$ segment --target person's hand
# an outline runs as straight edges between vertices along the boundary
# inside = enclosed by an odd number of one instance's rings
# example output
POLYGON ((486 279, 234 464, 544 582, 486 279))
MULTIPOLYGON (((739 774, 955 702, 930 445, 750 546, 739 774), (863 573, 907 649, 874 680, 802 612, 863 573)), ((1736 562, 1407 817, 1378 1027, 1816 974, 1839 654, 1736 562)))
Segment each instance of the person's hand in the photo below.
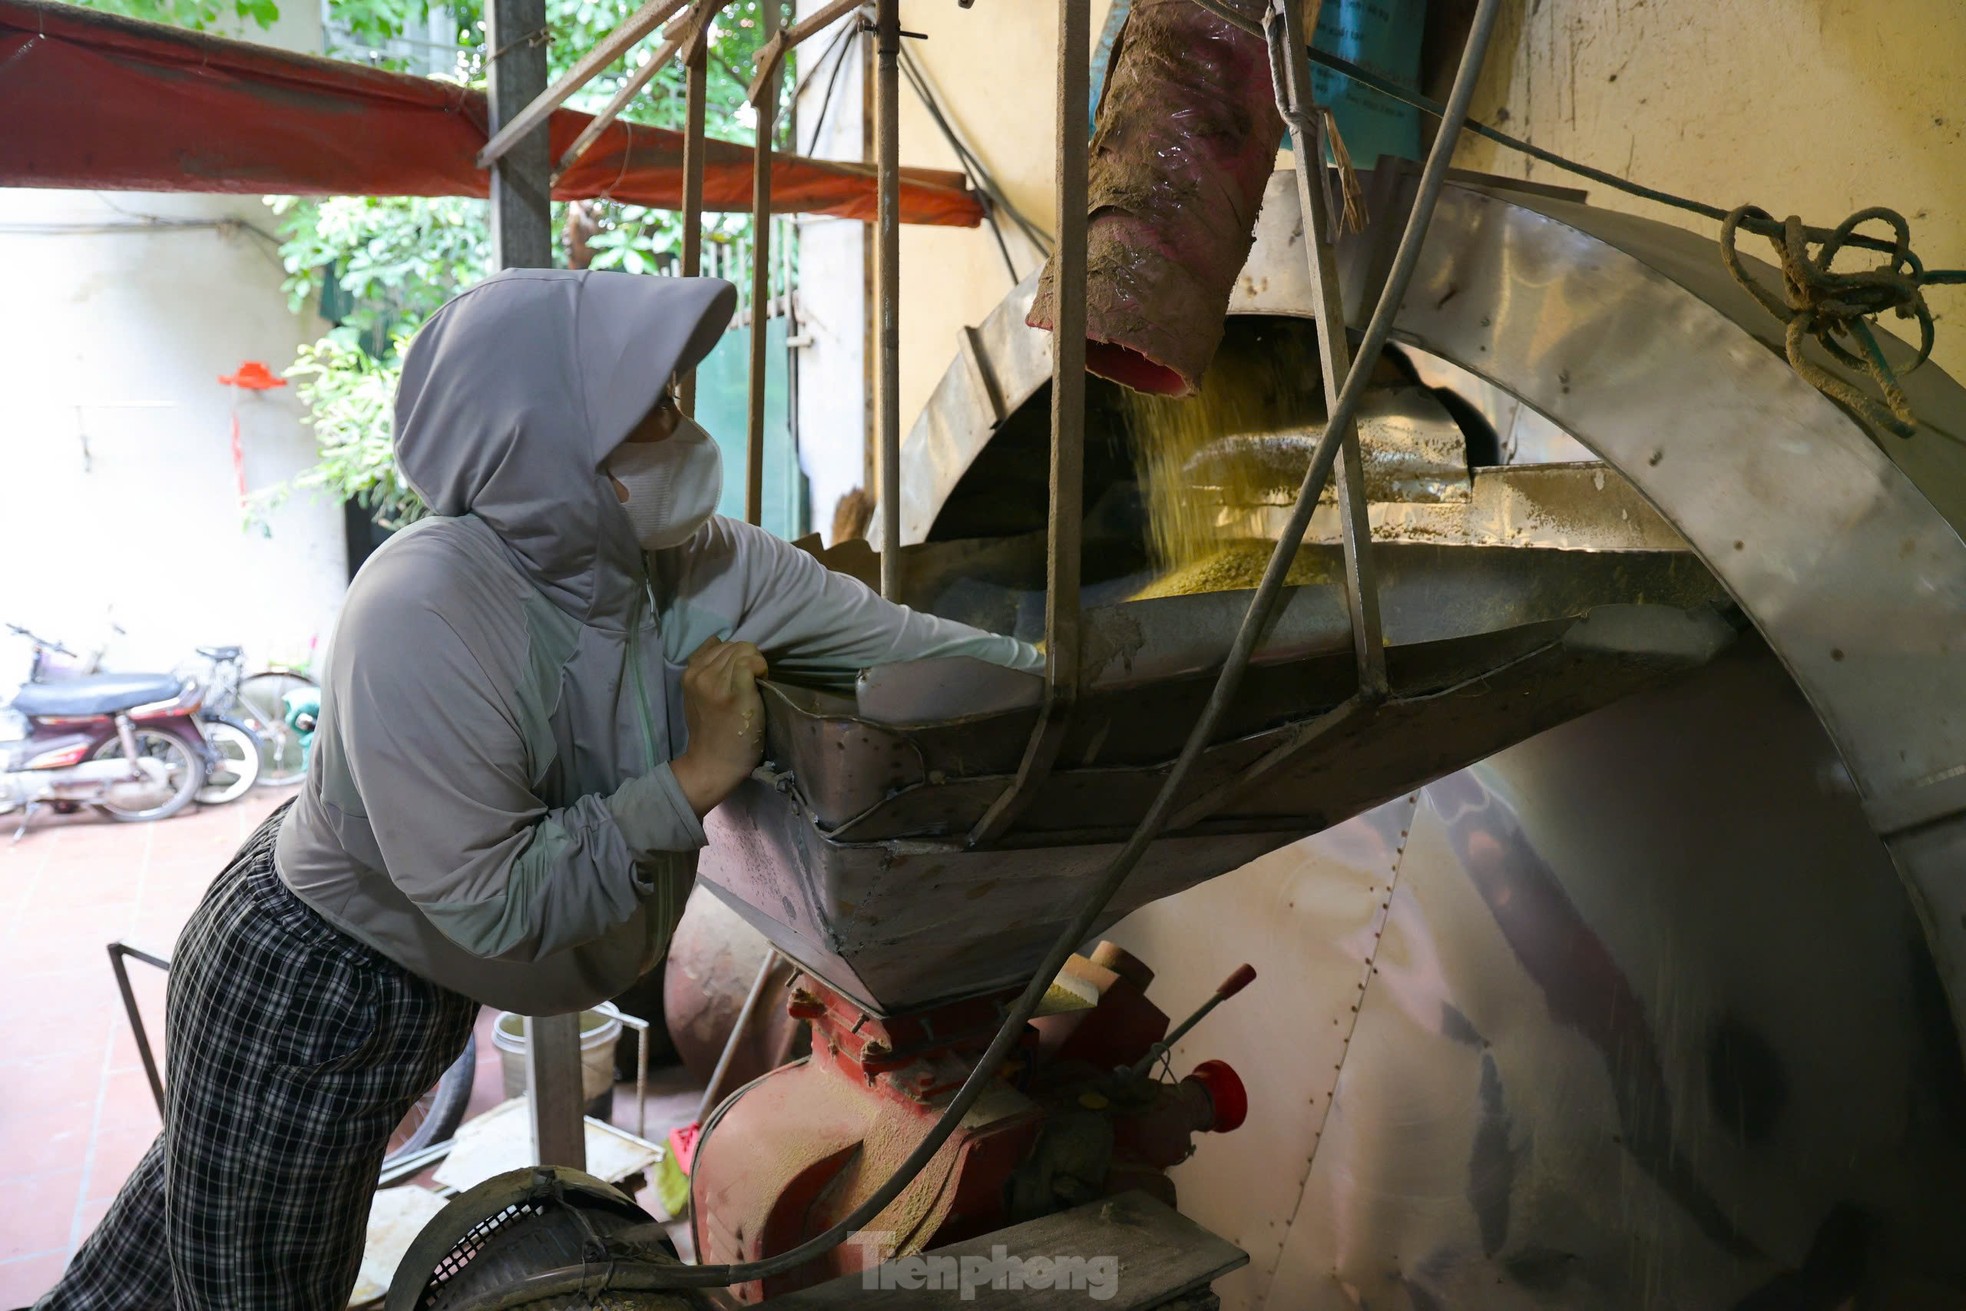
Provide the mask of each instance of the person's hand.
POLYGON ((699 819, 730 794, 762 760, 765 713, 755 681, 767 674, 767 664, 755 646, 747 642, 726 642, 712 636, 691 656, 682 679, 688 745, 683 755, 671 763, 674 776, 699 819))

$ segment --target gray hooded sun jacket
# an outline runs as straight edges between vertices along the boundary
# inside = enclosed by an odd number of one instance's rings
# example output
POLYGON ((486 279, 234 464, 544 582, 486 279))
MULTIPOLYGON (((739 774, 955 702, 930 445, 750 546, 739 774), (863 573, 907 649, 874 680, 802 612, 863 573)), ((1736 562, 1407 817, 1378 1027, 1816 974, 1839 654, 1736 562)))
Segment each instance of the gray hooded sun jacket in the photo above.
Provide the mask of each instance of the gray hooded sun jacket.
POLYGON ((617 994, 660 960, 692 879, 704 832, 667 763, 686 749, 680 678, 688 656, 710 636, 756 643, 779 675, 844 678, 869 665, 939 655, 969 655, 1029 670, 1042 663, 1031 646, 892 605, 760 529, 715 517, 682 546, 645 556, 603 467, 607 457, 655 403, 670 375, 697 365, 731 316, 735 289, 722 280, 525 270, 501 273, 461 295, 436 314, 409 348, 395 409, 399 467, 434 512, 377 551, 350 586, 336 635, 308 779, 278 838, 277 865, 288 886, 332 923, 415 972, 488 1005, 540 1015, 577 1010, 617 994))

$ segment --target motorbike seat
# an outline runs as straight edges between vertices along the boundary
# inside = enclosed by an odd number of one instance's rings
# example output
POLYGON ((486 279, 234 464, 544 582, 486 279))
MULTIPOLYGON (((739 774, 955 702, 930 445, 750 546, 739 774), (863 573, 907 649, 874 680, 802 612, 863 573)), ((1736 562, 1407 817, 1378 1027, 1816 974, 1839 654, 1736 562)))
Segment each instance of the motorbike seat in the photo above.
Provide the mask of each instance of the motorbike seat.
POLYGON ((179 694, 183 682, 174 675, 150 673, 116 673, 81 676, 52 682, 30 683, 20 688, 12 703, 14 710, 31 718, 114 714, 147 704, 172 699, 179 694))
POLYGON ((236 660, 243 656, 243 648, 236 645, 214 647, 197 647, 197 653, 201 656, 210 660, 221 662, 236 660))

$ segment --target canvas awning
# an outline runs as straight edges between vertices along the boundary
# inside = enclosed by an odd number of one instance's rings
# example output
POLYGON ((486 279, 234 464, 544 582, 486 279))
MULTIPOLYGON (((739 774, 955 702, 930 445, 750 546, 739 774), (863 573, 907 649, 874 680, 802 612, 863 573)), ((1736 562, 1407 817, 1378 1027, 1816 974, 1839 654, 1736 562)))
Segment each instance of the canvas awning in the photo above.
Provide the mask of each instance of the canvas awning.
MULTIPOLYGON (((260 194, 484 196, 489 176, 473 162, 487 138, 484 93, 452 84, 33 0, 0 0, 0 186, 260 194)), ((617 120, 553 189, 556 200, 604 197, 661 208, 680 204, 683 138, 676 132, 617 120)), ((871 221, 876 209, 872 167, 773 154, 771 195, 774 211, 820 213, 871 221)), ((904 168, 900 196, 902 222, 974 227, 983 211, 959 172, 904 168)), ((752 193, 752 151, 746 146, 711 140, 706 151, 705 208, 748 210, 752 193)), ((563 108, 549 122, 555 159, 591 120, 591 115, 563 108)))

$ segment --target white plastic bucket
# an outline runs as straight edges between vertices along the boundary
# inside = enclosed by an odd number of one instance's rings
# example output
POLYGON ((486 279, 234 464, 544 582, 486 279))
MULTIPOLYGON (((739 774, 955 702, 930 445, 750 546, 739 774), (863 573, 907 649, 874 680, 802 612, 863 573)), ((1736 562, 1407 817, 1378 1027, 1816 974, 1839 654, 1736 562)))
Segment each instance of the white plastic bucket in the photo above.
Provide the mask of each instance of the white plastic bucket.
MULTIPOLYGON (((613 1055, 616 1041, 622 1030, 621 1020, 591 1009, 581 1015, 581 1050, 583 1094, 588 1104, 612 1092, 614 1077, 613 1055)), ((525 1095, 527 1088, 526 1052, 527 1046, 523 1016, 501 1011, 494 1022, 493 1042, 500 1055, 505 1097, 509 1099, 525 1095)))

